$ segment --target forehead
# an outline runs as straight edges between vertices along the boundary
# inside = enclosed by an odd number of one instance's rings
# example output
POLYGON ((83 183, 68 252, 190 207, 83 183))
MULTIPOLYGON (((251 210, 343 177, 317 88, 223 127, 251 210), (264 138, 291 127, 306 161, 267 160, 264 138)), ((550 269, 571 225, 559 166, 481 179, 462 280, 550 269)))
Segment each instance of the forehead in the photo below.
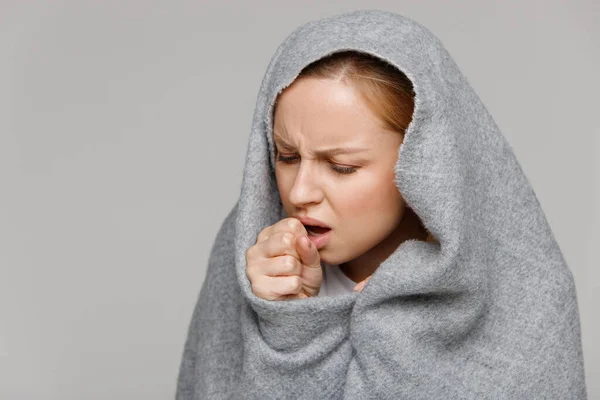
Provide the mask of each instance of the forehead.
POLYGON ((385 130, 383 121, 374 114, 360 95, 353 87, 341 81, 328 79, 303 78, 295 82, 281 93, 277 100, 275 108, 273 133, 276 141, 293 144, 299 140, 322 143, 359 142, 370 142, 376 139, 377 133, 385 130))

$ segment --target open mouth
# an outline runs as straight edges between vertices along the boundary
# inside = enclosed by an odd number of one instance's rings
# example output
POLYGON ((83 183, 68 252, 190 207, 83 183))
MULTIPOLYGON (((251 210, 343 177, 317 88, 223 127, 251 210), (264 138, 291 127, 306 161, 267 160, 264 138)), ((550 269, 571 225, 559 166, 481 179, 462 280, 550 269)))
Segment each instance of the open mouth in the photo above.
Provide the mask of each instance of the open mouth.
POLYGON ((326 233, 332 229, 329 228, 325 228, 317 226, 305 225, 305 227, 309 235, 313 236, 317 236, 326 233))

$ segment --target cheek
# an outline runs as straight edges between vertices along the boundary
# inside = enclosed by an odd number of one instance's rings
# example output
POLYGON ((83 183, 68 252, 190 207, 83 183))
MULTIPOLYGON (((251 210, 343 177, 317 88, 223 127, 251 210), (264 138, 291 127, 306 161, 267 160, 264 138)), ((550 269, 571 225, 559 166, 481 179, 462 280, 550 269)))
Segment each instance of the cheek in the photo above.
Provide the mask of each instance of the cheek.
POLYGON ((283 172, 280 168, 276 167, 275 170, 276 181, 280 197, 282 202, 285 207, 288 203, 288 195, 293 185, 293 176, 289 173, 283 172))
POLYGON ((285 183, 283 173, 282 175, 279 169, 280 168, 275 168, 275 173, 277 186, 279 190, 280 196, 283 198, 287 192, 285 189, 285 183))
POLYGON ((380 172, 375 172, 354 181, 342 190, 338 190, 336 195, 338 207, 346 217, 350 217, 355 220, 360 220, 369 219, 377 215, 381 214, 388 219, 392 215, 396 215, 399 211, 401 204, 401 197, 394 181, 394 173, 383 176, 380 172))

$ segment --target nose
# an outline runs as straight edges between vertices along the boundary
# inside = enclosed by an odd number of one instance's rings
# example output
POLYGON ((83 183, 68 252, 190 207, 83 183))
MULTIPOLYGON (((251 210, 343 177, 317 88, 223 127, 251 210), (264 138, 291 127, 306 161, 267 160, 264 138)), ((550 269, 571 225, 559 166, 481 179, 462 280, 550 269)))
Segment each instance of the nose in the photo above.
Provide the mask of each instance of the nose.
POLYGON ((318 166, 305 161, 301 161, 298 168, 294 183, 290 191, 288 199, 295 207, 302 208, 309 204, 317 204, 321 202, 323 198, 323 192, 320 181, 318 166))

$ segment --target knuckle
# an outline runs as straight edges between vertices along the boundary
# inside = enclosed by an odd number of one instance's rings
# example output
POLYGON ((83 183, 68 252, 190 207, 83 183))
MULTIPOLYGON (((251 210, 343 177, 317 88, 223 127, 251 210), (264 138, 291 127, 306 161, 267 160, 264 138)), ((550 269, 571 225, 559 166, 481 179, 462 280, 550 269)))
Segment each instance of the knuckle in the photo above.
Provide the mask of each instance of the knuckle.
POLYGON ((288 221, 288 226, 292 231, 296 231, 297 230, 299 226, 297 225, 300 223, 299 220, 298 220, 294 218, 289 218, 288 221))
POLYGON ((254 278, 255 274, 255 270, 256 268, 254 264, 252 263, 247 263, 247 266, 245 270, 245 273, 249 280, 252 282, 254 278))
POLYGON ((246 269, 245 273, 248 279, 252 286, 253 285, 254 285, 255 280, 254 278, 254 274, 248 269, 246 269))
POLYGON ((292 233, 286 232, 282 235, 282 241, 285 245, 289 246, 292 244, 293 238, 294 237, 292 233))
POLYGON ((284 258, 283 262, 285 267, 285 271, 290 273, 294 272, 296 264, 296 258, 290 255, 285 255, 284 258))
POLYGON ((255 258, 256 248, 256 246, 251 246, 246 252, 246 260, 247 262, 252 259, 255 258))
POLYGON ((305 228, 303 224, 297 219, 292 219, 289 225, 292 231, 298 235, 306 234, 307 233, 305 228))
POLYGON ((253 281, 251 285, 252 291, 255 295, 259 297, 263 297, 263 294, 259 286, 259 285, 254 282, 253 281))
POLYGON ((271 230, 271 226, 270 226, 263 228, 259 233, 257 238, 257 242, 267 239, 270 235, 271 230))
POLYGON ((298 276, 293 276, 291 280, 292 281, 291 286, 292 284, 292 289, 296 292, 300 290, 302 286, 301 278, 298 276))
POLYGON ((272 295, 268 285, 266 283, 264 279, 255 279, 251 284, 251 288, 253 293, 257 296, 264 299, 270 299, 271 295, 272 295))

